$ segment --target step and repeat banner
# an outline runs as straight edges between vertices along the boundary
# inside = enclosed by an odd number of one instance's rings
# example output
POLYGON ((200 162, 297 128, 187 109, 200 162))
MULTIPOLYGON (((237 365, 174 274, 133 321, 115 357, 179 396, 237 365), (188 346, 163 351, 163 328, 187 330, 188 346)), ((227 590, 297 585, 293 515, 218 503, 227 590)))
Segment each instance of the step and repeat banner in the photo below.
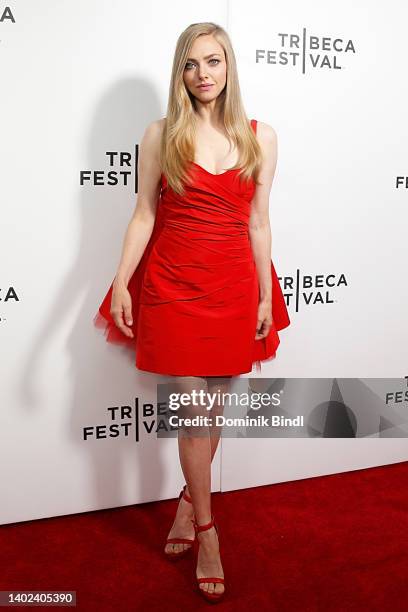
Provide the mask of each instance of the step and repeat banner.
POLYGON ((132 351, 109 343, 91 321, 117 270, 125 230, 137 200, 137 147, 148 123, 165 115, 172 60, 178 35, 191 23, 211 20, 228 30, 234 47, 247 117, 273 125, 278 135, 278 163, 270 201, 273 257, 292 323, 281 332, 277 358, 262 365, 262 372, 235 378, 231 390, 251 397, 264 392, 280 399, 271 407, 240 406, 242 421, 224 434, 213 463, 213 490, 230 490, 408 460, 406 404, 408 365, 406 310, 408 291, 405 281, 408 171, 406 106, 407 102, 405 27, 408 11, 403 1, 344 3, 313 1, 207 2, 202 8, 183 1, 141 4, 130 1, 0 1, 1 139, 0 341, 1 345, 0 524, 175 497, 183 483, 175 434, 166 435, 167 419, 159 393, 168 378, 136 370, 132 351), (282 424, 279 433, 253 426, 273 416, 282 424), (291 430, 285 420, 300 417, 291 430))

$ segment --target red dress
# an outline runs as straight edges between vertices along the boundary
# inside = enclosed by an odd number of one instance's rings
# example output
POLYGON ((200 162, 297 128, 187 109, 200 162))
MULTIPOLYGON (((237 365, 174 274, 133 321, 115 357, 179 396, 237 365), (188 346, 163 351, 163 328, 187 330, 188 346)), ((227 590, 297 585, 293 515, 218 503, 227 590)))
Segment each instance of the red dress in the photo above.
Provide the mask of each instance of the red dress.
MULTIPOLYGON (((104 329, 106 341, 131 346, 136 352, 136 367, 140 370, 167 375, 212 376, 237 375, 251 372, 255 361, 259 371, 261 361, 273 359, 280 340, 277 332, 291 323, 274 265, 271 259, 272 289, 272 326, 266 338, 255 340, 259 291, 257 272, 249 238, 248 228, 251 201, 256 187, 253 179, 240 183, 237 169, 214 175, 192 161, 193 182, 185 184, 185 196, 180 196, 168 187, 165 175, 161 175, 161 189, 153 231, 140 261, 128 284, 128 289, 132 298, 133 328, 134 338, 128 338, 116 326, 110 314, 112 283, 94 319, 94 325, 104 329)), ((256 120, 251 120, 251 125, 256 134, 256 120)))

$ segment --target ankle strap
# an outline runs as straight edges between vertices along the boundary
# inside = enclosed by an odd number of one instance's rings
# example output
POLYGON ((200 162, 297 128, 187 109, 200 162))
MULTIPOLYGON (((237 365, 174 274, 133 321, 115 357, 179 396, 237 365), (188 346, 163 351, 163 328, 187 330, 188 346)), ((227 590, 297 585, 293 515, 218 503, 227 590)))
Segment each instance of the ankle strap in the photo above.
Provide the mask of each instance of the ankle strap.
POLYGON ((210 521, 206 524, 202 525, 198 525, 198 523, 194 520, 192 519, 196 533, 207 530, 215 526, 215 522, 214 515, 212 515, 212 517, 210 521))
POLYGON ((179 499, 181 499, 182 496, 187 502, 192 503, 192 500, 190 496, 186 493, 186 489, 187 485, 184 485, 183 489, 182 490, 179 495, 179 499))

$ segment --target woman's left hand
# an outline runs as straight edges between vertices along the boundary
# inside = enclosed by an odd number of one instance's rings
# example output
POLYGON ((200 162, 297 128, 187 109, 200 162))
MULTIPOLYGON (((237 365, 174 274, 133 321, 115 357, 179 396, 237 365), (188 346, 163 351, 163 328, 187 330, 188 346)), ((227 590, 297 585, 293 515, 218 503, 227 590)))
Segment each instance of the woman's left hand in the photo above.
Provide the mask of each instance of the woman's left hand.
POLYGON ((259 302, 257 320, 257 326, 256 331, 255 340, 258 340, 267 337, 271 328, 272 324, 272 300, 263 300, 259 302))

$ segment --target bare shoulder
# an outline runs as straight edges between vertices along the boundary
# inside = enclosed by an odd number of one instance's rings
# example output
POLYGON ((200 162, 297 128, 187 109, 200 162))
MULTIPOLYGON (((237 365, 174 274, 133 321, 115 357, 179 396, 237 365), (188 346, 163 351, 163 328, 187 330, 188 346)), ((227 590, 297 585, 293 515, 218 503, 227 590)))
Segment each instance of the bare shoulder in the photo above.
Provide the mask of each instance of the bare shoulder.
POLYGON ((159 142, 160 140, 164 125, 165 118, 161 118, 153 121, 149 123, 146 127, 144 132, 143 139, 145 143, 149 143, 151 144, 159 142))
POLYGON ((162 133, 165 119, 159 119, 151 122, 146 126, 144 132, 140 145, 140 153, 142 160, 146 161, 148 165, 153 164, 157 165, 157 170, 159 167, 159 155, 162 133))
POLYGON ((277 134, 275 129, 270 125, 264 122, 258 121, 256 134, 262 153, 262 161, 259 178, 263 186, 260 190, 260 193, 270 194, 269 193, 274 176, 277 163, 278 152, 277 143, 277 134))
POLYGON ((166 119, 166 117, 162 117, 164 118, 161 118, 151 122, 148 126, 149 129, 159 131, 157 132, 161 133, 164 127, 166 119))
POLYGON ((267 144, 272 145, 277 143, 277 134, 275 129, 270 125, 266 123, 261 121, 257 121, 257 135, 259 142, 267 144))
POLYGON ((259 121, 257 124, 257 137, 262 153, 264 161, 264 167, 267 173, 271 174, 273 176, 276 166, 278 153, 277 136, 275 129, 270 125, 264 122, 259 121))

